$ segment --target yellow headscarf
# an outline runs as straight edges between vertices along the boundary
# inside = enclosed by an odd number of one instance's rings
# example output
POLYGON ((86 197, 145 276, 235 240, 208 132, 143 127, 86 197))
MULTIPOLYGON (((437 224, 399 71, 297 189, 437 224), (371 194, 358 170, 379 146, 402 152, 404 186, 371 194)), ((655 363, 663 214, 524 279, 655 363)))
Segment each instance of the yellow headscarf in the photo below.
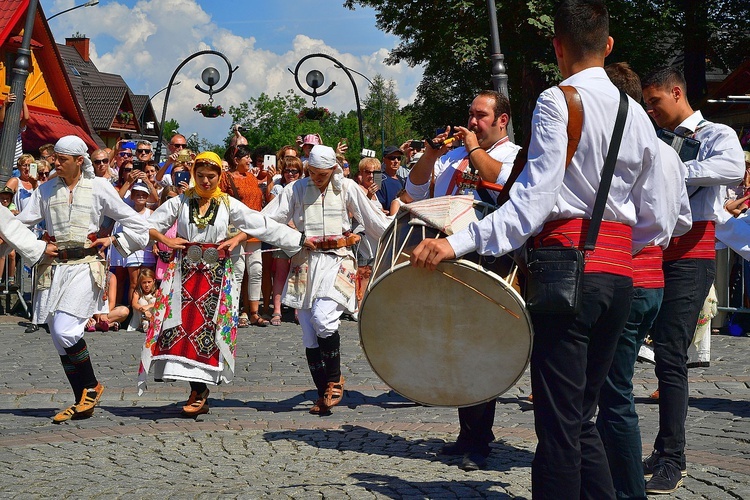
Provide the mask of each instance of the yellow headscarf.
POLYGON ((206 191, 196 182, 194 187, 189 189, 186 194, 189 196, 195 195, 205 199, 219 199, 223 201, 228 196, 220 189, 221 179, 224 174, 221 158, 216 153, 209 151, 198 154, 195 158, 193 168, 193 173, 195 173, 199 163, 208 164, 219 172, 219 182, 213 191, 206 191))

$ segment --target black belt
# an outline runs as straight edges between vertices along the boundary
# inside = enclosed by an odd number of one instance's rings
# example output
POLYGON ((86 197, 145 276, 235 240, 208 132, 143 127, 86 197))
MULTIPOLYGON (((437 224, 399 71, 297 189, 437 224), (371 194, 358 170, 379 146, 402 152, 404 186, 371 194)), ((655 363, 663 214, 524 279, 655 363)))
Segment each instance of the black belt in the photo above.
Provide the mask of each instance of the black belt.
POLYGON ((91 247, 87 248, 79 247, 78 248, 58 249, 58 254, 55 260, 61 261, 65 261, 81 259, 90 256, 97 255, 99 251, 99 247, 91 247))

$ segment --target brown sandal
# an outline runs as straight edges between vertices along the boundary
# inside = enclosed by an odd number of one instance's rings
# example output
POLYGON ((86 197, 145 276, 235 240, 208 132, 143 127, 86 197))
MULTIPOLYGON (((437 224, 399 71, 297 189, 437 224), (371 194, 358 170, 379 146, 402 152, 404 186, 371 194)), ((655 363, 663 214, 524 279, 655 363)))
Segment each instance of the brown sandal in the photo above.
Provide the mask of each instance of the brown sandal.
POLYGON ((270 325, 270 322, 262 317, 261 315, 256 312, 257 313, 251 313, 250 316, 250 323, 248 323, 252 326, 262 327, 266 327, 270 325))
POLYGON ((207 402, 207 398, 210 392, 208 387, 203 393, 199 394, 195 391, 191 391, 190 396, 185 406, 183 406, 182 413, 184 416, 191 417, 195 417, 199 415, 209 413, 209 406, 207 402))
POLYGON ((330 414, 330 408, 324 403, 324 398, 320 397, 316 401, 309 411, 309 413, 316 415, 323 415, 330 414))
POLYGON ((331 407, 338 405, 341 401, 343 397, 344 383, 344 378, 342 374, 338 382, 329 382, 325 391, 324 398, 324 402, 326 406, 331 407))

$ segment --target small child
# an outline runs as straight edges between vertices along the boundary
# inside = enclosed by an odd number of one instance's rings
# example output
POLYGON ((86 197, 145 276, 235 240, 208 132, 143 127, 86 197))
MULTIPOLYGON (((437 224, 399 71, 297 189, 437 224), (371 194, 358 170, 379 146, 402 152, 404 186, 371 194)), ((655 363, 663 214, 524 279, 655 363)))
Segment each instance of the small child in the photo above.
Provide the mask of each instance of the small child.
POLYGON ((149 327, 150 321, 153 315, 153 310, 156 298, 155 294, 156 288, 154 271, 148 268, 141 268, 138 273, 137 284, 133 294, 132 301, 133 315, 128 330, 138 330, 145 333, 149 327))

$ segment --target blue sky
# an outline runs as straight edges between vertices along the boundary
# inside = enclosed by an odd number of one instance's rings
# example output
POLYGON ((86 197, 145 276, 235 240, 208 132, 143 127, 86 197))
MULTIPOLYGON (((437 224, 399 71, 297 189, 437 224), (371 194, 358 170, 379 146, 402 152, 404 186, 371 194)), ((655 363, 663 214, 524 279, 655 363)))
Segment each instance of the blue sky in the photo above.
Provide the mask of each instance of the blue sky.
MULTIPOLYGON (((240 66, 227 90, 215 96, 215 103, 227 108, 264 92, 272 95, 296 88, 293 77, 286 69, 293 68, 301 58, 313 52, 327 53, 352 68, 372 78, 377 73, 394 80, 402 106, 412 101, 422 74, 421 68, 410 68, 406 65, 386 66, 383 61, 399 39, 379 31, 375 26, 375 12, 371 9, 348 10, 342 6, 343 0, 326 1, 294 0, 260 1, 226 0, 101 0, 98 6, 81 8, 62 15, 49 22, 57 43, 63 43, 66 36, 79 32, 91 38, 91 56, 101 71, 120 73, 135 93, 151 95, 166 85, 174 69, 189 55, 199 50, 212 49, 224 53, 234 66, 240 66)), ((173 88, 166 117, 178 119, 183 134, 196 133, 213 142, 220 142, 231 125, 231 118, 204 119, 191 108, 208 97, 194 89, 203 68, 210 65, 226 75, 226 64, 209 56, 201 56, 185 66, 176 78, 181 84, 173 88)), ((301 69, 303 75, 314 67, 323 71, 328 81, 334 80, 340 83, 331 93, 319 99, 319 104, 335 111, 347 111, 355 108, 353 93, 342 72, 323 59, 318 58, 307 62, 301 69)), ((85 0, 40 0, 45 15, 50 16, 85 0)), ((367 95, 367 81, 355 76, 360 95, 367 95)), ((152 101, 160 117, 163 92, 152 101)))

